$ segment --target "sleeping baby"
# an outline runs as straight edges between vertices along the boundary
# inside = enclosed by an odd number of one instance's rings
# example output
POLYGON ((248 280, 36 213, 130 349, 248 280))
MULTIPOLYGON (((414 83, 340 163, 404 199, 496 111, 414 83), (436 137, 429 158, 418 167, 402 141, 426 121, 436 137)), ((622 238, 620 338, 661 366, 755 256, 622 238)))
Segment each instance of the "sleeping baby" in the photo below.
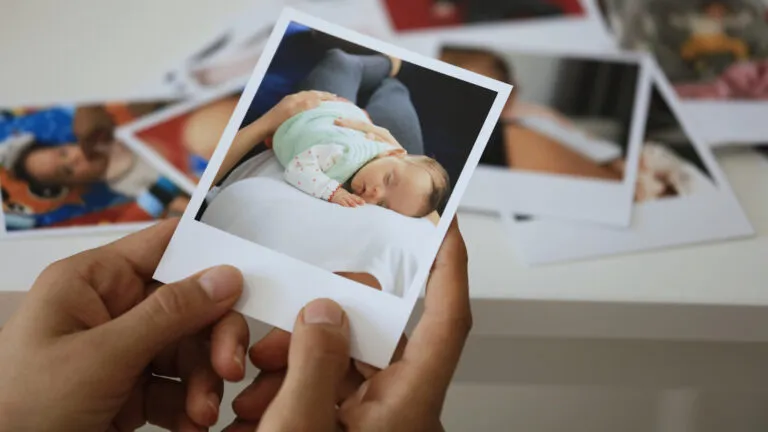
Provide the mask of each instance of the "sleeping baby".
POLYGON ((424 217, 435 211, 442 203, 448 194, 449 178, 444 168, 435 160, 426 156, 409 155, 391 136, 387 130, 373 125, 365 111, 351 102, 339 99, 334 101, 325 101, 315 108, 304 111, 286 120, 276 131, 272 140, 272 147, 277 158, 285 169, 285 180, 295 187, 312 196, 347 207, 354 207, 368 203, 384 207, 409 217, 424 217))

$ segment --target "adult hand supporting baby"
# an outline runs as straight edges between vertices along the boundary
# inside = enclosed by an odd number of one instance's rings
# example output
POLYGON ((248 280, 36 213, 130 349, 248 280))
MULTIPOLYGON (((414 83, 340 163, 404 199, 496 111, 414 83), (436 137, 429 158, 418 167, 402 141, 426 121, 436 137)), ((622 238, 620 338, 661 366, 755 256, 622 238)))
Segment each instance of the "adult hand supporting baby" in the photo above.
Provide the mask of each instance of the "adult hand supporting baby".
POLYGON ((344 127, 366 133, 366 137, 369 139, 382 142, 387 143, 396 147, 402 148, 402 146, 394 137, 389 130, 375 125, 371 123, 355 119, 339 118, 334 122, 337 126, 344 127))
MULTIPOLYGON (((301 430, 334 431, 339 423, 347 430, 441 431, 440 416, 445 396, 472 324, 467 275, 467 250, 454 219, 436 259, 427 286, 424 313, 405 348, 386 369, 380 370, 355 362, 355 367, 361 386, 348 388, 354 377, 343 374, 348 361, 348 340, 346 318, 333 329, 327 324, 313 327, 306 324, 306 309, 297 322, 294 336, 276 329, 249 350, 250 360, 262 371, 255 381, 238 396, 232 406, 239 418, 227 432, 253 431, 257 426, 262 430, 301 430)), ((341 313, 340 307, 323 299, 325 310, 341 313)))
POLYGON ((230 311, 242 291, 242 277, 236 269, 226 266, 213 268, 176 283, 162 286, 151 283, 151 278, 176 226, 175 221, 166 221, 108 245, 79 254, 53 264, 43 271, 17 311, 0 333, 0 431, 44 430, 113 431, 133 430, 148 422, 173 430, 199 430, 216 423, 223 386, 222 378, 239 381, 244 375, 244 355, 248 340, 248 328, 242 316, 230 311))
POLYGON ((323 101, 329 101, 338 100, 337 96, 331 93, 320 91, 311 90, 298 92, 284 97, 281 101, 267 112, 261 119, 272 133, 285 121, 294 116, 304 111, 315 108, 323 101))

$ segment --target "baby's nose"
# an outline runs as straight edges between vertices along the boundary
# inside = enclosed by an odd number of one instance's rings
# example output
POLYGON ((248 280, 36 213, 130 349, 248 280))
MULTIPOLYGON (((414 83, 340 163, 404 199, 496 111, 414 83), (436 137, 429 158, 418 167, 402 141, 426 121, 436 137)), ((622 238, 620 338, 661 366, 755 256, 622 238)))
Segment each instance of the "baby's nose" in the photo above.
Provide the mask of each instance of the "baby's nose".
POLYGON ((382 188, 379 186, 374 186, 370 191, 370 195, 371 199, 377 200, 381 198, 382 196, 382 188))

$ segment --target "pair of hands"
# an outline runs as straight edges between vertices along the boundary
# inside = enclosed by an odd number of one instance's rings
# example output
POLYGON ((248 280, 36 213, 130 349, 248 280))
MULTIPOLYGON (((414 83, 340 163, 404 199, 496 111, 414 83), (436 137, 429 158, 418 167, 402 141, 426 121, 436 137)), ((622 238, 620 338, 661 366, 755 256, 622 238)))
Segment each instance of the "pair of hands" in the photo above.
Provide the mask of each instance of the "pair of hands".
MULTIPOLYGON (((0 333, 0 431, 37 430, 119 431, 132 430, 148 422, 168 429, 198 431, 216 423, 225 380, 238 381, 244 377, 248 329, 243 316, 230 311, 242 292, 242 277, 236 269, 226 266, 212 268, 177 283, 161 286, 150 279, 176 226, 176 221, 167 221, 103 247, 87 251, 51 265, 41 274, 19 309, 0 333)), ((439 252, 428 284, 424 315, 409 341, 386 370, 379 371, 349 359, 349 324, 341 308, 329 300, 315 300, 298 317, 292 336, 276 329, 249 350, 250 359, 263 372, 233 403, 239 419, 229 430, 335 430, 339 422, 348 430, 440 430, 439 416, 446 392, 471 325, 468 293, 466 248, 454 222, 439 252)))

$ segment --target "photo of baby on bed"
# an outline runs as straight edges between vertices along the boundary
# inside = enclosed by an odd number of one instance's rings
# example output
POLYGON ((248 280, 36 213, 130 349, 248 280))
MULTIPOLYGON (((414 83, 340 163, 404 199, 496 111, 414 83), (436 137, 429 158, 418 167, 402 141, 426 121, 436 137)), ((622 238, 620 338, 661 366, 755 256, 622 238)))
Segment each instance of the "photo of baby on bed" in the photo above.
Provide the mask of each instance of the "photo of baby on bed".
POLYGON ((768 100, 768 5, 762 0, 643 0, 639 1, 601 0, 601 6, 607 22, 625 48, 648 50, 654 54, 659 64, 681 98, 687 99, 744 100, 768 100))
POLYGON ((532 54, 520 52, 500 52, 476 47, 444 46, 441 52, 441 60, 458 66, 514 85, 510 98, 481 160, 481 164, 508 167, 517 170, 620 182, 624 177, 624 161, 629 144, 639 71, 639 64, 602 59, 569 58, 547 54, 532 54))
POLYGON ((147 161, 114 137, 115 127, 132 121, 163 106, 164 102, 139 102, 78 105, 66 104, 35 108, 17 108, 4 110, 0 116, 0 185, 2 189, 3 211, 6 232, 28 232, 40 229, 75 227, 81 228, 129 223, 147 222, 171 215, 181 215, 189 199, 176 185, 147 161))
POLYGON ((566 16, 576 16, 585 14, 580 0, 401 0, 382 0, 385 4, 394 27, 398 31, 403 31, 419 29, 447 27, 471 24, 485 24, 497 22, 566 16))
POLYGON ((220 167, 196 219, 221 230, 400 297, 424 265, 424 248, 437 234, 438 222, 496 97, 496 92, 368 49, 292 22, 273 58, 244 119, 220 167))

